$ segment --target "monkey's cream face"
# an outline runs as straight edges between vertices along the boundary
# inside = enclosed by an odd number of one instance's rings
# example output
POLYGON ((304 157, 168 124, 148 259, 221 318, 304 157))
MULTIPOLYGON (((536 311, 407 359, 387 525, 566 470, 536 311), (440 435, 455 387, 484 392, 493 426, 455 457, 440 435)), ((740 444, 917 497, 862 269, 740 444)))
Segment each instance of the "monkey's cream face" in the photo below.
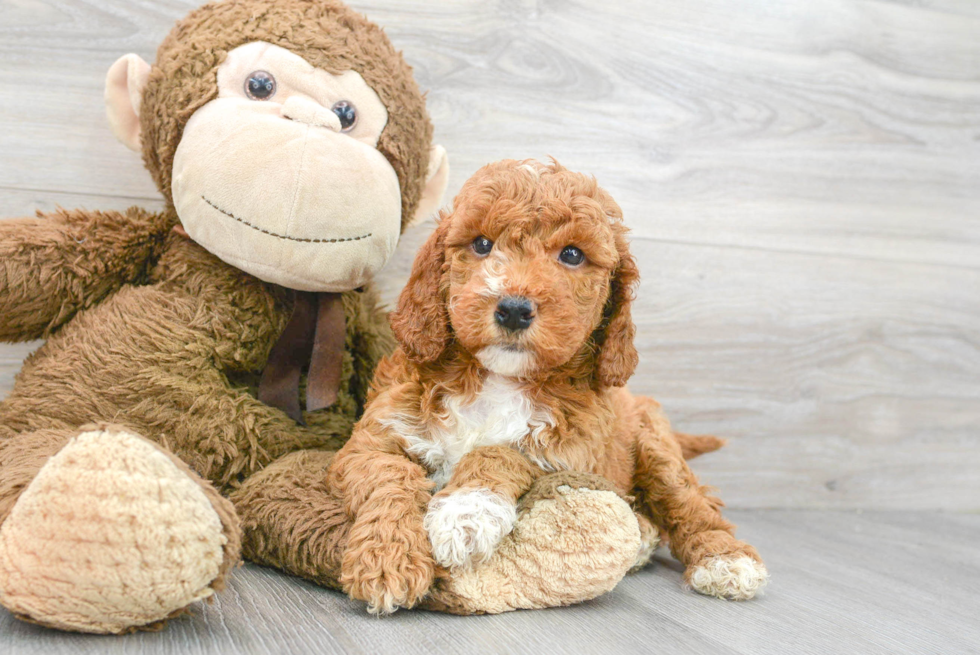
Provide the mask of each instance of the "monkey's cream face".
POLYGON ((233 49, 218 70, 218 97, 196 111, 186 125, 174 159, 172 193, 179 220, 191 238, 228 263, 269 282, 304 291, 346 291, 362 285, 387 262, 396 247, 401 227, 401 194, 395 170, 376 148, 389 116, 379 97, 354 70, 338 75, 314 67, 294 53, 269 43, 255 42, 233 49))

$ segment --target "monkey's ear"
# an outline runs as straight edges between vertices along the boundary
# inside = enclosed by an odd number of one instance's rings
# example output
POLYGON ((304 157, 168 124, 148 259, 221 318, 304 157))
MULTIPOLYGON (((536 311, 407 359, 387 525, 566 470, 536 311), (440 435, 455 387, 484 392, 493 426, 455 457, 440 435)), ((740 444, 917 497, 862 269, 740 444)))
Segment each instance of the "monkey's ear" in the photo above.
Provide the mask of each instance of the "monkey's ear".
POLYGON ((132 150, 137 152, 141 151, 139 115, 142 93, 150 73, 151 66, 136 54, 127 54, 116 61, 110 68, 106 78, 105 97, 108 119, 114 135, 125 145, 132 150))
POLYGON ((441 145, 433 145, 430 150, 426 182, 416 211, 412 219, 407 223, 406 228, 426 220, 438 210, 442 203, 444 194, 448 185, 449 175, 449 166, 447 153, 441 145))

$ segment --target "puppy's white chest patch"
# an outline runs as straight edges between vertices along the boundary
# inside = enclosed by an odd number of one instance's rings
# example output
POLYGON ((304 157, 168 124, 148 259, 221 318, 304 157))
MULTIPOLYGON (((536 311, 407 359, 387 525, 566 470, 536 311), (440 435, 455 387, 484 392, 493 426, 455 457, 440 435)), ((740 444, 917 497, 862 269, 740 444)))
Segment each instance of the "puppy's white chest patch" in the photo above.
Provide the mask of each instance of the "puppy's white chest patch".
POLYGON ((483 387, 473 402, 465 404, 462 398, 450 395, 443 400, 444 413, 439 423, 428 426, 428 434, 402 434, 407 443, 407 451, 421 460, 430 471, 430 478, 441 488, 449 481, 455 467, 464 455, 476 448, 486 446, 518 446, 525 437, 533 437, 555 423, 549 413, 536 407, 513 380, 491 373, 485 381, 483 387))

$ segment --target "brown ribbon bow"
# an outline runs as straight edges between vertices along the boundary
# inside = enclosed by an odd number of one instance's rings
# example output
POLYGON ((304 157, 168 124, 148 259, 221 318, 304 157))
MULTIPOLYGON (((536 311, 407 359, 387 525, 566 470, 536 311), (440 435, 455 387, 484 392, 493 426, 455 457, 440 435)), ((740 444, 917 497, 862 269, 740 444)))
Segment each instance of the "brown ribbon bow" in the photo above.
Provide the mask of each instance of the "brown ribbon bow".
POLYGON ((306 396, 306 411, 311 412, 328 407, 336 401, 341 377, 346 327, 341 293, 317 293, 296 291, 292 315, 284 331, 272 349, 259 383, 258 398, 261 402, 280 409, 300 424, 305 425, 299 399, 299 387, 303 368, 309 363, 306 396))
MULTIPOLYGON (((319 293, 296 291, 294 309, 285 329, 272 349, 259 383, 258 398, 261 402, 280 409, 300 424, 305 425, 300 403, 299 387, 303 368, 308 364, 306 411, 311 412, 331 406, 337 399, 341 376, 346 333, 346 323, 341 293, 319 293)), ((192 240, 180 223, 173 227, 173 232, 186 239, 192 240)))

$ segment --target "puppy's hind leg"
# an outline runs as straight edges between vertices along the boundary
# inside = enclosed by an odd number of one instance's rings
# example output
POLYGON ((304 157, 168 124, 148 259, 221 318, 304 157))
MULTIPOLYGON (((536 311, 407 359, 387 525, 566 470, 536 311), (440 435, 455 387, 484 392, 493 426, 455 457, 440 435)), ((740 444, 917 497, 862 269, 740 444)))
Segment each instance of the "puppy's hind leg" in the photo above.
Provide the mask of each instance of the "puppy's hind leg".
POLYGON ((673 435, 666 419, 658 412, 647 412, 637 433, 635 486, 653 518, 668 535, 671 551, 686 567, 685 577, 692 588, 703 594, 734 600, 750 600, 768 581, 769 575, 755 548, 734 538, 735 526, 723 518, 720 511, 721 500, 708 495, 686 463, 680 444, 673 435))

